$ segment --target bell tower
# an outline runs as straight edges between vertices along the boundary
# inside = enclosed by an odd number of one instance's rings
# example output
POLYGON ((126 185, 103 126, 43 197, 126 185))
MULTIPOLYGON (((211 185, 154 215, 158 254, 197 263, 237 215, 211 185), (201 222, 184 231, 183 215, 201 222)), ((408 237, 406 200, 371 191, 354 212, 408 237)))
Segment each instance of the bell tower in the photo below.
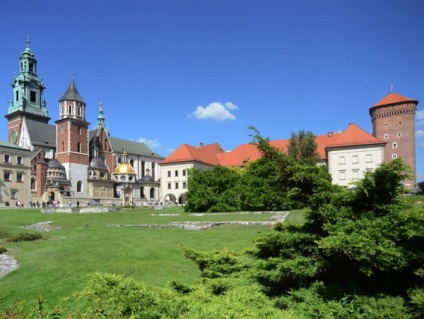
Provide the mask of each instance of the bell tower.
POLYGON ((89 123, 85 121, 86 104, 80 95, 76 87, 73 76, 71 82, 67 90, 63 96, 59 101, 59 120, 56 121, 56 159, 65 167, 68 180, 70 180, 72 185, 71 188, 74 197, 87 197, 87 186, 89 159, 89 123))
POLYGON ((374 137, 387 142, 385 149, 384 161, 388 162, 397 158, 402 158, 405 163, 411 168, 411 173, 413 180, 404 180, 404 186, 410 189, 414 189, 416 182, 416 156, 415 133, 415 117, 418 101, 405 97, 393 92, 391 92, 385 97, 369 109, 373 127, 373 133, 374 137))
POLYGON ((37 73, 37 61, 30 47, 30 41, 28 36, 26 49, 20 54, 19 63, 19 76, 14 75, 13 81, 11 85, 13 90, 13 98, 9 102, 8 112, 5 117, 8 119, 8 140, 12 143, 17 144, 21 133, 22 123, 24 117, 43 123, 48 123, 49 119, 46 103, 43 97, 43 92, 46 87, 43 84, 43 78, 38 78, 37 73))

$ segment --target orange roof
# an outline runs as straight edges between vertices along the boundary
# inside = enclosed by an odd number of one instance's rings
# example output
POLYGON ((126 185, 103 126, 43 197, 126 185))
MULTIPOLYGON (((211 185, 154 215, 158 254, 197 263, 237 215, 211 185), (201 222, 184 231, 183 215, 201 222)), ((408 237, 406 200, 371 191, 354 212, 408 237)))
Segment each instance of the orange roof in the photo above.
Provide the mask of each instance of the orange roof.
POLYGON ((196 161, 207 164, 212 165, 217 165, 218 161, 216 155, 217 153, 222 151, 221 147, 218 143, 214 143, 206 146, 198 147, 194 147, 187 144, 183 144, 179 147, 169 156, 160 163, 161 164, 174 163, 179 162, 192 161, 196 161))
MULTIPOLYGON (((221 165, 227 167, 245 166, 247 162, 258 160, 262 155, 255 145, 251 144, 241 144, 231 151, 224 152, 218 143, 214 143, 205 146, 195 147, 185 144, 183 144, 160 164, 194 161, 205 163, 211 165, 221 165)), ((315 140, 317 144, 317 151, 321 160, 325 160, 327 157, 326 149, 328 148, 352 146, 382 144, 385 142, 376 138, 359 127, 355 123, 350 123, 347 129, 342 133, 332 133, 316 136, 315 140)), ((269 141, 271 145, 278 148, 281 152, 287 152, 287 148, 289 143, 289 139, 269 141)))
POLYGON ((254 161, 260 158, 261 154, 255 145, 249 144, 241 144, 233 150, 229 152, 222 153, 216 154, 220 165, 225 166, 244 166, 247 161, 254 161))
POLYGON ((405 97, 393 92, 391 92, 381 100, 371 107, 372 108, 380 106, 394 104, 404 102, 417 102, 418 104, 418 101, 405 97))
POLYGON ((355 123, 350 123, 347 129, 342 133, 337 135, 333 141, 325 147, 331 148, 336 147, 354 146, 361 145, 369 145, 387 143, 383 141, 376 138, 359 127, 355 123))

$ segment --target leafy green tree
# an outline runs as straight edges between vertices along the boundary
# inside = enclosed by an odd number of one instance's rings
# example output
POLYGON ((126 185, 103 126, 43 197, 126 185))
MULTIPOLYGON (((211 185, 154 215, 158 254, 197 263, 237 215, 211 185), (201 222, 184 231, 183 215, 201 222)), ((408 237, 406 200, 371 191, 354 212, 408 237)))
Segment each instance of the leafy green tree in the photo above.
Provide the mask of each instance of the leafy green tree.
POLYGON ((242 176, 234 170, 217 165, 211 170, 203 170, 193 169, 188 172, 188 182, 187 203, 184 210, 191 212, 210 212, 235 211, 240 209, 239 181, 242 176))
POLYGON ((252 211, 256 210, 265 211, 288 210, 292 208, 294 203, 287 197, 287 193, 279 180, 277 166, 275 162, 266 157, 263 157, 252 163, 246 167, 241 179, 240 191, 241 205, 242 210, 252 211))
POLYGON ((312 164, 316 164, 320 157, 317 151, 318 146, 315 140, 315 136, 312 132, 308 131, 300 130, 298 133, 292 132, 289 141, 288 149, 287 150, 290 157, 296 160, 301 161, 305 163, 312 164))

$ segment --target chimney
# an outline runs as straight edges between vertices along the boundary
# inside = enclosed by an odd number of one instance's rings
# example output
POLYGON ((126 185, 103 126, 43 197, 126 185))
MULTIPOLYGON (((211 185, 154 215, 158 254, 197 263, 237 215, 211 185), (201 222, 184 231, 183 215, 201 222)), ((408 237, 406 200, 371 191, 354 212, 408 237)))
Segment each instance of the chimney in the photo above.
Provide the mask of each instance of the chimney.
POLYGON ((328 132, 328 137, 333 137, 333 134, 335 134, 331 131, 328 132))
POLYGON ((199 148, 201 149, 203 146, 204 145, 203 142, 200 142, 200 144, 199 148))

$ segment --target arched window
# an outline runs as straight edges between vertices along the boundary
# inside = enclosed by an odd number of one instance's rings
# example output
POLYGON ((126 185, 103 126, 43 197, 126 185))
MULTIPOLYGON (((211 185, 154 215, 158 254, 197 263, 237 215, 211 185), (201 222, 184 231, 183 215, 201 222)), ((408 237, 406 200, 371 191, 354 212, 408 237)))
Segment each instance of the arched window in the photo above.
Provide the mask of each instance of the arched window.
POLYGON ((155 199, 155 190, 156 189, 152 188, 150 190, 150 199, 155 199))
POLYGON ((72 106, 70 105, 68 105, 68 114, 72 114, 72 106))
POLYGON ((62 140, 62 152, 64 152, 64 142, 62 140))
POLYGON ((77 192, 80 193, 83 191, 83 185, 82 181, 78 181, 77 184, 77 192))
POLYGON ((77 152, 81 152, 81 144, 79 141, 77 144, 77 152))

